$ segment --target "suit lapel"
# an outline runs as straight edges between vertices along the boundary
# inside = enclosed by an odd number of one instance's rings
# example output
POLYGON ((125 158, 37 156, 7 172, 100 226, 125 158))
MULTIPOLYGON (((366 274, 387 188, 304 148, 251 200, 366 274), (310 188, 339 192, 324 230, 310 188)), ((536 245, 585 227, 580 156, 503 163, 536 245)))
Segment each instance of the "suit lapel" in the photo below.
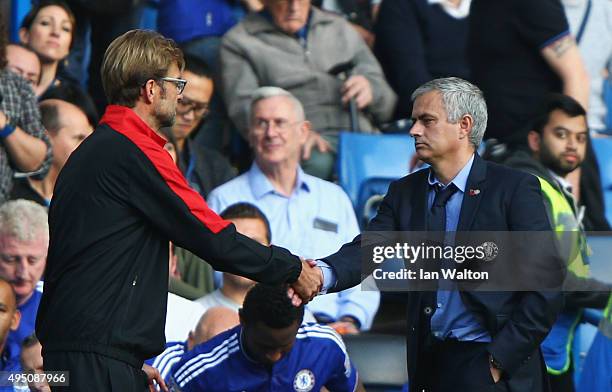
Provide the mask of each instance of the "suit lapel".
POLYGON ((410 192, 411 199, 410 200, 410 216, 408 230, 413 231, 422 231, 426 230, 426 218, 428 202, 427 203, 428 189, 429 186, 427 181, 429 170, 422 170, 420 174, 422 178, 415 182, 415 186, 410 192))
POLYGON ((484 189, 484 181, 486 177, 486 163, 476 152, 474 160, 468 179, 462 203, 459 220, 457 227, 457 231, 469 231, 472 225, 480 202, 485 189, 484 189))

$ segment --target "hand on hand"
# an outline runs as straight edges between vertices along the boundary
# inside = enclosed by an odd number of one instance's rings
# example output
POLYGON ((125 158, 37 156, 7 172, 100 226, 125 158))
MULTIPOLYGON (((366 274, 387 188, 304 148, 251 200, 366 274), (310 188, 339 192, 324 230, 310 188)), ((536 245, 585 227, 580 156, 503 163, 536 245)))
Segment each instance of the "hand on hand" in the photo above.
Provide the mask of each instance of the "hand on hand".
POLYGON ((343 104, 347 104, 351 98, 355 98, 358 109, 363 109, 371 103, 373 99, 372 89, 368 79, 361 75, 353 75, 347 79, 344 83, 342 91, 343 95, 342 100, 343 104))
POLYGON ((294 282, 288 290, 288 295, 292 300, 293 306, 299 306, 307 303, 311 300, 321 291, 323 284, 323 274, 320 268, 316 266, 316 262, 313 260, 302 260, 302 270, 296 282, 294 282))
POLYGON ((147 377, 149 384, 149 391, 153 392, 157 391, 155 384, 155 381, 159 387, 159 390, 166 392, 168 392, 168 389, 162 377, 157 369, 146 364, 143 364, 142 370, 144 371, 147 377))

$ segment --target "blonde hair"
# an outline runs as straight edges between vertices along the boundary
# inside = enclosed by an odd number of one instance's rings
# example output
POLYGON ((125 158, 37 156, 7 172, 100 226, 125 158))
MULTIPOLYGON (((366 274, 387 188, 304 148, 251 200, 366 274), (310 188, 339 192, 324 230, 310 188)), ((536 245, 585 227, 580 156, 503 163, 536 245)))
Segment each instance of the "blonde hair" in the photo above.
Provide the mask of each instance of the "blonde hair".
POLYGON ((182 72, 184 65, 183 53, 173 40, 167 38, 156 32, 148 30, 131 30, 118 37, 110 44, 105 53, 101 69, 101 76, 103 88, 109 104, 115 104, 124 106, 133 107, 138 99, 142 85, 148 80, 165 77, 172 64, 176 64, 182 72))

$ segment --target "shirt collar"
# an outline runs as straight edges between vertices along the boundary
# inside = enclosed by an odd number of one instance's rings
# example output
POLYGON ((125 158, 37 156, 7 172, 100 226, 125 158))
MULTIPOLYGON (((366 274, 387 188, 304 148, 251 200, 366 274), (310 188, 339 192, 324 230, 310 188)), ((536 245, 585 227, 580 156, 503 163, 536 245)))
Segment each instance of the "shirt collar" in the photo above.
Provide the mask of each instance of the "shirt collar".
MULTIPOLYGON (((306 40, 313 12, 312 13, 312 8, 311 8, 306 22, 305 25, 294 34, 297 38, 305 41, 306 40)), ((268 10, 264 8, 260 13, 264 18, 274 26, 274 22, 272 16, 268 10)))
POLYGON ((470 5, 472 0, 462 0, 459 7, 455 7, 449 4, 447 0, 428 0, 428 4, 432 5, 439 4, 446 13, 452 17, 458 19, 466 18, 469 14, 470 5))
POLYGON ((135 113, 132 109, 125 106, 115 105, 108 105, 104 114, 99 124, 106 124, 116 130, 120 130, 124 132, 132 132, 142 134, 150 138, 155 142, 162 147, 168 142, 160 136, 135 113))
MULTIPOLYGON (((454 178, 448 184, 452 183, 464 194, 465 190, 474 159, 474 155, 472 155, 470 159, 466 164, 454 178)), ((442 187, 444 186, 439 180, 436 176, 434 172, 430 169, 429 173, 428 180, 429 185, 434 186, 438 184, 442 187)))
POLYGON ((570 183, 564 178, 558 175, 558 174, 551 170, 549 170, 550 175, 556 180, 565 191, 571 194, 572 192, 572 187, 570 183))
MULTIPOLYGON (((273 186, 254 160, 251 168, 248 173, 249 184, 255 198, 258 199, 269 193, 277 193, 273 186)), ((303 172, 302 168, 298 165, 297 172, 297 184, 296 189, 300 190, 302 189, 309 192, 312 187, 311 178, 303 172)))

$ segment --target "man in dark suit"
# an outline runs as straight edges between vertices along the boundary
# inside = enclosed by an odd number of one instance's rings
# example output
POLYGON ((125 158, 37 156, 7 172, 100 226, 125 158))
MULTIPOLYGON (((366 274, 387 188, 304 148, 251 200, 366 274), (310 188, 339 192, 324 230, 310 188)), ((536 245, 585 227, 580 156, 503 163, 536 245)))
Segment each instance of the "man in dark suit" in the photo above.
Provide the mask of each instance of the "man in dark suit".
MULTIPOLYGON (((419 171, 392 183, 375 217, 368 227, 370 231, 551 231, 545 211, 538 181, 535 177, 481 159, 476 152, 486 128, 487 110, 482 93, 475 85, 458 78, 433 79, 413 92, 413 125, 409 133, 415 138, 417 156, 430 165, 430 169, 419 171)), ((524 392, 548 390, 548 382, 539 346, 555 320, 562 303, 560 293, 553 291, 477 291, 440 290, 408 293, 408 371, 410 379, 410 391, 509 391, 524 392)), ((325 280, 324 289, 331 291, 343 290, 360 282, 361 237, 357 237, 353 242, 345 245, 335 254, 319 261, 331 266, 331 273, 324 268, 325 280)))

